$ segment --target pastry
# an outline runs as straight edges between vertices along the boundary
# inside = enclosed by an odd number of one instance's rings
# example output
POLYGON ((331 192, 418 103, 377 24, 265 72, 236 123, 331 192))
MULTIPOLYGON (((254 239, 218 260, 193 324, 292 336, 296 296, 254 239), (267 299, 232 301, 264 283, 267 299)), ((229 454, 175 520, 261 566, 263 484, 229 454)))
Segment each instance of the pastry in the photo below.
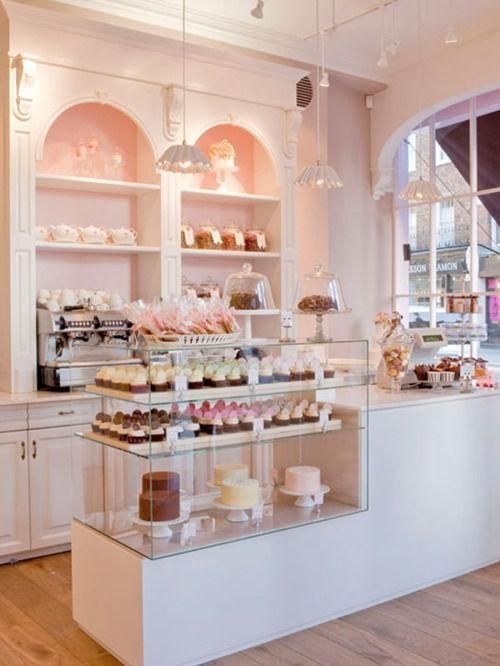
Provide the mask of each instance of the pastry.
POLYGON ((315 422, 319 422, 319 416, 318 405, 315 403, 311 403, 304 411, 304 421, 311 423, 315 422))
POLYGON ((304 423, 303 422, 303 410, 299 404, 293 408, 290 419, 291 423, 292 424, 296 425, 304 423))
POLYGON ((255 506, 259 500, 259 482, 255 479, 246 479, 242 480, 226 479, 220 484, 221 492, 220 501, 224 504, 235 507, 249 508, 255 506))
POLYGON ((271 362, 264 360, 260 363, 259 372, 259 383, 273 383, 273 370, 271 362))
POLYGON ((96 416, 91 425, 92 431, 95 433, 100 433, 101 431, 100 427, 104 414, 100 411, 96 416))
POLYGON ((225 374, 224 373, 223 368, 217 368, 212 376, 212 380, 213 386, 217 388, 227 386, 225 374))
POLYGON ((241 430, 248 431, 253 431, 255 418, 256 418, 256 411, 249 409, 246 414, 241 417, 240 424, 241 430))
POLYGON ((216 465, 214 471, 214 485, 220 486, 224 480, 245 480, 249 478, 249 470, 248 465, 240 463, 222 463, 216 465))
POLYGON ((165 438, 165 432, 159 420, 151 421, 150 432, 150 438, 152 442, 162 442, 165 438))
POLYGON ((147 438, 144 430, 142 426, 138 423, 133 423, 131 430, 128 434, 127 440, 129 444, 137 444, 145 442, 147 438))
POLYGON ((130 381, 130 392, 137 394, 148 393, 148 386, 146 372, 144 371, 139 371, 130 381))
POLYGON ((257 294, 250 292, 233 292, 230 296, 230 300, 229 305, 237 310, 257 310, 262 308, 262 304, 257 294))
POLYGON ((275 424, 278 426, 286 426, 290 425, 291 419, 290 410, 287 408, 283 408, 275 418, 275 424))
POLYGON ((159 370, 151 377, 151 390, 154 392, 163 392, 168 390, 167 375, 164 370, 159 370))
POLYGON ((333 365, 330 361, 327 361, 323 368, 324 374, 324 378, 326 379, 330 379, 334 377, 335 375, 335 369, 333 365))
POLYGON ((304 379, 305 375, 305 371, 303 361, 299 360, 290 368, 290 377, 291 381, 300 381, 304 379))
POLYGON ((238 415, 236 410, 231 410, 227 416, 222 416, 223 424, 223 428, 224 432, 228 433, 232 433, 240 431, 240 425, 238 415))
POLYGON ((297 306, 300 311, 313 314, 322 314, 332 310, 336 311, 337 307, 335 301, 330 296, 316 295, 312 295, 301 298, 297 306))
POLYGON ((311 466, 297 466, 293 467, 290 467, 285 470, 285 487, 290 491, 306 495, 307 494, 313 494, 319 491, 321 486, 320 479, 320 472, 319 468, 311 466))
POLYGON ((232 367, 227 377, 227 383, 231 386, 238 386, 242 384, 242 379, 240 370, 239 366, 235 365, 237 366, 232 367))
POLYGON ((203 388, 204 379, 203 376, 203 371, 201 368, 197 368, 192 370, 192 371, 188 378, 188 389, 199 389, 203 388))
POLYGON ((103 413, 101 418, 100 429, 101 434, 105 436, 109 436, 110 429, 112 417, 110 415, 103 413))
POLYGON ((264 428, 267 429, 271 427, 273 423, 273 417, 272 410, 268 409, 262 413, 262 416, 264 424, 264 428))

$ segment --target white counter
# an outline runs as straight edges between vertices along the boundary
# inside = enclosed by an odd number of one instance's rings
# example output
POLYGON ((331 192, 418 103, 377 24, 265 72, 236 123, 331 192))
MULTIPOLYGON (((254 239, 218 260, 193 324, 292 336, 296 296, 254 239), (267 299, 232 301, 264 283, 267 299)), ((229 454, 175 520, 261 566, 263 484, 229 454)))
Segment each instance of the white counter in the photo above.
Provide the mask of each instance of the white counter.
POLYGON ((0 407, 26 404, 41 403, 45 403, 89 399, 94 399, 96 397, 81 390, 70 392, 40 391, 25 393, 12 393, 0 392, 0 407))

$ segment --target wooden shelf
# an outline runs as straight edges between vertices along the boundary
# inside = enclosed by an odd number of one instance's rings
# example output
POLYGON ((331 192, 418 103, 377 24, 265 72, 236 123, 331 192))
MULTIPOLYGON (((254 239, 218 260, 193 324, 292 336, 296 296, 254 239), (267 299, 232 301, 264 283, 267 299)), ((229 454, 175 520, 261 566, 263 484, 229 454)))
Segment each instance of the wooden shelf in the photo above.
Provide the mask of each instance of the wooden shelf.
POLYGON ((93 253, 122 255, 125 254, 151 254, 160 252, 160 247, 156 246, 124 245, 96 244, 70 243, 47 241, 36 241, 36 251, 52 251, 78 253, 93 253))
POLYGON ((45 174, 36 174, 36 183, 37 187, 42 188, 68 190, 97 192, 111 194, 137 195, 160 191, 160 184, 145 183, 141 183, 129 181, 119 181, 72 176, 68 176, 45 174))
POLYGON ((189 249, 183 248, 181 251, 182 256, 190 257, 191 256, 196 257, 216 257, 220 259, 228 259, 232 258, 247 259, 275 259, 280 257, 280 252, 261 252, 226 250, 189 249))
POLYGON ((216 190, 198 189, 185 189, 181 191, 182 198, 191 201, 214 202, 242 204, 271 203, 280 203, 280 197, 276 196, 234 192, 221 192, 216 190))

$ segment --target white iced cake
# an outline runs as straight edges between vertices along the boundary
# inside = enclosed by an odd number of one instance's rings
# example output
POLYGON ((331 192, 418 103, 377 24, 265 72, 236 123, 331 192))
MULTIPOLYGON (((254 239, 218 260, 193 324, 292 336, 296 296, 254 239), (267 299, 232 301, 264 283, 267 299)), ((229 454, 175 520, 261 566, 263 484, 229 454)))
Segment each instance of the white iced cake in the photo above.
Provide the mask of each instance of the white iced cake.
POLYGON ((219 486, 226 480, 232 480, 241 481, 249 478, 249 470, 248 465, 235 463, 222 463, 215 466, 214 475, 214 484, 219 486))
POLYGON ((255 479, 246 479, 242 480, 226 480, 221 483, 221 502, 229 506, 246 508, 250 508, 258 504, 259 498, 259 482, 255 479))
POLYGON ((313 466, 294 466, 286 469, 285 474, 285 486, 288 490, 302 494, 315 494, 320 488, 320 469, 313 466))

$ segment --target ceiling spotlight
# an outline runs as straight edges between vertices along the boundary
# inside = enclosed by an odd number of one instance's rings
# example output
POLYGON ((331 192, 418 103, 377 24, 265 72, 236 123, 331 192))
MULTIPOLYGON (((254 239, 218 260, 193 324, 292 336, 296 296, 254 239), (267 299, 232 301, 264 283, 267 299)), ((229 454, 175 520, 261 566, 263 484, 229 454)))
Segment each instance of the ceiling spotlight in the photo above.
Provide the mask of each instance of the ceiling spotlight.
POLYGON ((328 73, 326 71, 324 72, 323 73, 320 82, 319 81, 319 86, 326 88, 329 88, 330 86, 328 73))
POLYGON ((457 35, 455 29, 453 25, 449 25, 447 29, 446 35, 445 38, 445 44, 456 44, 458 41, 457 35))
POLYGON ((258 19, 262 19, 263 17, 264 0, 257 0, 257 4, 254 9, 250 12, 251 16, 258 19))

